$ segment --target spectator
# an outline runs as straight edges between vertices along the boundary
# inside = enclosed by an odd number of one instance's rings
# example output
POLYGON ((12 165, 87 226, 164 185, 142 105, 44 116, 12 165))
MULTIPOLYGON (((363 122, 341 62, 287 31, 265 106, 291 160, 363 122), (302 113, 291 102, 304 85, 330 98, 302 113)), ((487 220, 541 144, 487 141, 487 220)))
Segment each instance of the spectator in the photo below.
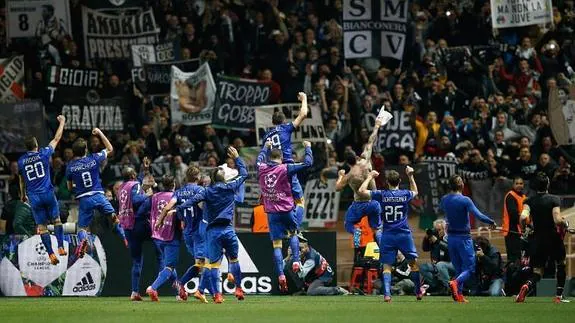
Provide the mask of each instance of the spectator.
POLYGON ((174 159, 174 176, 176 180, 177 185, 181 185, 185 183, 185 178, 188 167, 183 161, 181 156, 175 156, 174 159))
POLYGON ((12 187, 9 193, 11 199, 4 206, 1 219, 6 221, 6 235, 15 234, 30 236, 36 234, 36 225, 32 213, 32 208, 21 200, 20 192, 18 188, 12 187))

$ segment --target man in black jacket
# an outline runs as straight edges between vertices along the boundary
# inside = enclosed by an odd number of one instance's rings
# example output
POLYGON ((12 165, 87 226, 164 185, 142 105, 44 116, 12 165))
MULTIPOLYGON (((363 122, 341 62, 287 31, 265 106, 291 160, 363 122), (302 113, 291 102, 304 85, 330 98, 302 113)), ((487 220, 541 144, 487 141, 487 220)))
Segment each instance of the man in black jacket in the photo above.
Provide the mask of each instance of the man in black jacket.
POLYGON ((425 283, 430 285, 430 292, 435 291, 435 293, 442 295, 448 293, 448 286, 451 276, 455 271, 450 259, 447 246, 446 223, 444 219, 438 219, 433 222, 433 229, 428 229, 422 243, 422 247, 423 251, 430 252, 431 259, 431 263, 425 263, 420 266, 420 271, 425 281, 425 283))
POLYGON ((500 252, 494 247, 486 237, 479 236, 474 239, 475 245, 477 262, 476 263, 476 285, 474 289, 476 295, 495 296, 503 296, 502 290, 503 288, 503 266, 500 252))

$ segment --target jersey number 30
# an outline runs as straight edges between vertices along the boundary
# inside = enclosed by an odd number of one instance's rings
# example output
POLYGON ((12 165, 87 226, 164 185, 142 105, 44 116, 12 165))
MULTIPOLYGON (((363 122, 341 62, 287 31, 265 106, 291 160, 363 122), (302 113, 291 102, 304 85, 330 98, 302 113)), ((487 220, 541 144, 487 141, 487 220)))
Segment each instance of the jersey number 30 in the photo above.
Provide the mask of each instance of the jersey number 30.
POLYGON ((393 205, 386 205, 384 209, 384 217, 385 221, 389 223, 398 221, 399 220, 403 217, 403 205, 391 206, 393 205))
POLYGON ((41 178, 45 176, 45 171, 42 163, 40 162, 33 163, 35 164, 25 166, 26 175, 29 181, 30 181, 41 178))

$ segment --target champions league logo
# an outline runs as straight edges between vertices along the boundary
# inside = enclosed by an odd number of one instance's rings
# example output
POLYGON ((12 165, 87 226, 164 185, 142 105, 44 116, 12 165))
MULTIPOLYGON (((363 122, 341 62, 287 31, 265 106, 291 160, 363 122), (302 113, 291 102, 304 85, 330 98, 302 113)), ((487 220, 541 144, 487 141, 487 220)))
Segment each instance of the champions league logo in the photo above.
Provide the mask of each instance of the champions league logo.
POLYGON ((39 243, 37 243, 35 247, 35 250, 39 256, 45 256, 47 254, 46 249, 43 243, 41 242, 39 243))
POLYGON ((278 180, 278 176, 275 174, 269 174, 265 176, 264 180, 266 187, 271 188, 275 187, 276 184, 278 180))

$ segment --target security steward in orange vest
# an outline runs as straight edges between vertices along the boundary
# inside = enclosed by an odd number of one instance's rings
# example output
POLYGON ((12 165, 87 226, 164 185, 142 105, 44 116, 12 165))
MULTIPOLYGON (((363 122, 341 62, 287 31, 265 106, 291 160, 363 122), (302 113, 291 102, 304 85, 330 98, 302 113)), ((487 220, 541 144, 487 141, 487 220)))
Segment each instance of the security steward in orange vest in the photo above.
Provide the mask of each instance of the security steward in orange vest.
POLYGON ((508 262, 514 262, 521 259, 521 236, 522 230, 520 222, 520 215, 523 209, 523 203, 527 196, 523 193, 524 185, 524 180, 520 177, 516 177, 513 182, 513 188, 506 194, 503 209, 502 232, 505 238, 505 242, 508 262))

